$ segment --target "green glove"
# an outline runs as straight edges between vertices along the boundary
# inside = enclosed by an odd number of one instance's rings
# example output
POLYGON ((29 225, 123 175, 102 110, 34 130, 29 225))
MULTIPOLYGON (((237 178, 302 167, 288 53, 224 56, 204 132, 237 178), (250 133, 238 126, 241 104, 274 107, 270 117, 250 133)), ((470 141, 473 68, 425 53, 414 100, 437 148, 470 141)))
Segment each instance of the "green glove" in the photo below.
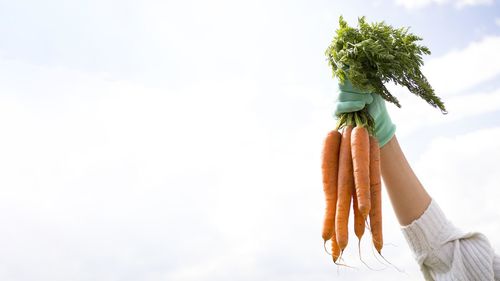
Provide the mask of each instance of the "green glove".
POLYGON ((384 146, 395 134, 396 127, 392 122, 385 105, 385 100, 379 95, 361 91, 353 87, 350 81, 346 80, 344 84, 338 84, 339 92, 335 106, 334 117, 337 118, 342 113, 346 113, 358 111, 367 106, 368 112, 374 120, 375 124, 375 137, 377 138, 380 147, 384 146))

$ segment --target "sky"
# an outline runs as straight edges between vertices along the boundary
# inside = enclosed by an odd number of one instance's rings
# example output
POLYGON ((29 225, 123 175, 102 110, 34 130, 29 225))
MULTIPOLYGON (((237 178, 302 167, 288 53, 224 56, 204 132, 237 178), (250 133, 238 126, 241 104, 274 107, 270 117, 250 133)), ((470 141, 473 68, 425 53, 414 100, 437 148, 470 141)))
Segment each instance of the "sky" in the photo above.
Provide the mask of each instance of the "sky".
POLYGON ((388 86, 402 103, 402 109, 388 104, 398 140, 421 182, 453 223, 463 230, 484 232, 496 252, 500 252, 500 210, 495 199, 500 197, 500 68, 500 4, 494 0, 247 1, 212 0, 164 1, 0 1, 0 226, 0 281, 70 281, 105 280, 109 281, 318 280, 423 280, 402 233, 385 192, 383 196, 384 257, 393 265, 381 263, 372 252, 368 235, 361 241, 361 255, 372 270, 361 264, 355 239, 351 239, 343 259, 354 268, 336 267, 323 249, 321 231, 324 206, 320 166, 321 142, 335 123, 332 112, 337 90, 323 52, 331 41, 341 14, 352 24, 363 14, 370 21, 384 21, 394 26, 408 26, 433 53, 425 57, 423 71, 450 112, 445 116, 401 87, 388 86))

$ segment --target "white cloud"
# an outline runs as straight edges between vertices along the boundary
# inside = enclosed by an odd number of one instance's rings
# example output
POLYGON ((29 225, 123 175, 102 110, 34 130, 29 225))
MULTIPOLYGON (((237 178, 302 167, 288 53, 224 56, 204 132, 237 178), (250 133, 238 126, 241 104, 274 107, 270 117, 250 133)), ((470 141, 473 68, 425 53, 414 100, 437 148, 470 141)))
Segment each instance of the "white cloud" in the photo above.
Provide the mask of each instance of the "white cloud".
POLYGON ((397 130, 399 135, 405 137, 421 129, 442 126, 449 123, 467 120, 468 118, 479 117, 484 114, 495 112, 500 110, 500 89, 496 89, 492 91, 483 91, 472 92, 468 94, 445 97, 443 98, 448 114, 444 115, 437 109, 430 106, 424 100, 398 88, 399 89, 391 90, 399 96, 402 105, 401 109, 388 104, 388 109, 393 120, 397 124, 401 124, 397 130))
POLYGON ((395 0, 396 4, 404 7, 408 9, 419 9, 434 4, 441 5, 450 4, 454 5, 458 9, 468 6, 491 5, 494 3, 494 0, 395 0))
MULTIPOLYGON (((87 74, 63 68, 40 67, 3 59, 0 64, 0 129, 3 135, 0 141, 0 186, 2 190, 0 220, 4 231, 0 232, 1 263, 0 280, 30 280, 166 280, 304 280, 314 276, 314 280, 329 280, 338 271, 324 252, 320 234, 322 208, 317 202, 323 202, 319 166, 321 139, 332 126, 331 116, 318 116, 318 108, 326 106, 322 98, 310 93, 315 87, 290 83, 281 96, 268 86, 261 90, 250 81, 234 77, 221 81, 200 81, 176 90, 149 87, 125 81, 110 80, 106 75, 87 74)), ((387 245, 384 250, 391 261, 416 276, 420 275, 408 249, 387 245)), ((385 197, 386 223, 385 241, 401 246, 405 243, 385 197)), ((373 272, 363 268, 359 271, 341 271, 341 275, 352 279, 400 280, 401 274, 393 269, 372 278, 373 272)), ((350 264, 359 266, 355 237, 344 255, 350 264)), ((368 233, 362 249, 365 259, 374 267, 382 267, 371 255, 368 233)))
POLYGON ((435 90, 435 92, 444 102, 449 114, 444 115, 437 109, 430 106, 422 99, 410 93, 406 89, 389 84, 388 86, 391 92, 400 99, 402 107, 401 109, 389 104, 388 109, 396 124, 403 124, 397 128, 399 136, 405 137, 423 128, 436 127, 453 122, 458 122, 473 117, 479 117, 483 114, 494 112, 500 110, 500 88, 484 87, 486 83, 500 76, 500 55, 497 51, 500 47, 500 37, 489 36, 478 42, 474 42, 462 50, 456 50, 437 58, 433 58, 425 64, 423 72, 435 90))
POLYGON ((500 18, 496 18, 495 20, 495 24, 500 27, 500 18))
POLYGON ((464 90, 468 90, 472 87, 489 80, 500 75, 500 54, 498 51, 500 48, 500 36, 486 36, 481 41, 473 42, 465 48, 461 50, 454 50, 440 57, 432 59, 425 63, 423 71, 439 95, 445 95, 457 93, 464 90))
POLYGON ((447 2, 446 0, 396 0, 396 4, 399 5, 403 6, 408 9, 416 9, 424 7, 433 3, 441 4, 441 5, 447 2))
POLYGON ((492 5, 494 2, 494 0, 460 0, 454 3, 457 8, 462 8, 468 6, 473 6, 488 5, 492 5))
POLYGON ((236 232, 241 239, 250 240, 249 231, 260 211, 251 209, 262 187, 259 177, 242 180, 267 156, 265 140, 256 125, 250 103, 256 91, 251 83, 235 78, 225 82, 203 81, 176 91, 150 88, 124 81, 110 81, 106 77, 67 70, 38 67, 14 61, 1 60, 0 129, 3 135, 0 142, 2 176, 0 180, 2 189, 0 220, 5 230, 0 235, 0 243, 2 250, 0 280, 78 280, 105 279, 110 276, 146 280, 159 280, 154 276, 164 276, 177 269, 175 259, 182 259, 185 266, 197 262, 198 254, 209 260, 224 256, 240 242, 230 239, 236 232), (21 269, 29 263, 30 273, 21 269), (225 213, 226 207, 239 211, 225 213), (141 278, 132 278, 135 273, 141 278))

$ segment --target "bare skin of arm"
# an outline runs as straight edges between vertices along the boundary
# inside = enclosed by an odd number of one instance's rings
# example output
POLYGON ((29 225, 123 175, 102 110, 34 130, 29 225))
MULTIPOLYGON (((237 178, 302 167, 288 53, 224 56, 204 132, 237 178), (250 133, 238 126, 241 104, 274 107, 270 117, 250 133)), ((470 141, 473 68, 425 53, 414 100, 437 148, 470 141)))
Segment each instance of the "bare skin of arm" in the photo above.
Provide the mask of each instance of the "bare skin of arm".
POLYGON ((381 162, 381 173, 390 199, 394 210, 400 224, 404 226, 409 224, 420 217, 430 204, 431 198, 422 185, 414 173, 404 155, 395 135, 389 142, 382 147, 380 152, 381 162))

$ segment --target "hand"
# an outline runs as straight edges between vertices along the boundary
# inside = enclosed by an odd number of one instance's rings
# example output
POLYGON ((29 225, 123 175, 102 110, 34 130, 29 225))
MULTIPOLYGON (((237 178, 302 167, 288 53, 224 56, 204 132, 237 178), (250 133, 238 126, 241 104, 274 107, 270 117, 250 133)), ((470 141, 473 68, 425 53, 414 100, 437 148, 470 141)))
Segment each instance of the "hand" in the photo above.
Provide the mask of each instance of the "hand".
POLYGON ((339 84, 339 92, 335 106, 334 117, 337 119, 339 114, 358 111, 367 106, 368 112, 374 120, 375 124, 375 137, 377 138, 380 147, 384 146, 395 134, 396 127, 392 122, 386 108, 384 99, 379 95, 361 91, 353 87, 350 81, 346 80, 344 84, 339 84))

